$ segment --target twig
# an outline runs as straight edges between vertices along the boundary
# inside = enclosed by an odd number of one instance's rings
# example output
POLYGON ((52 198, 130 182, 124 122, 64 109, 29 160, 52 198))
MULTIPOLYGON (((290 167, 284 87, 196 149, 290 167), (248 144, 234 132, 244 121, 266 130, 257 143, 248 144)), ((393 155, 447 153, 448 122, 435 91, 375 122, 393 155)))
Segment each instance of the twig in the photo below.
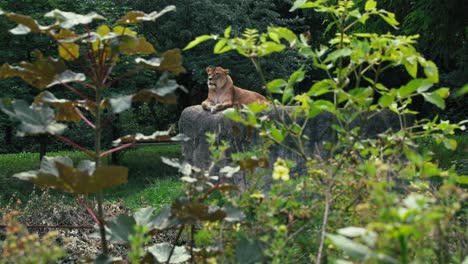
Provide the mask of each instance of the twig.
POLYGON ((67 143, 88 155, 89 157, 93 158, 96 156, 88 150, 74 142, 67 138, 59 134, 54 133, 52 135, 58 138, 67 143))
POLYGON ((82 197, 76 196, 76 200, 83 206, 93 219, 97 225, 99 222, 99 221, 96 216, 95 212, 85 203, 84 202, 81 198, 82 197))
POLYGON ((104 157, 105 156, 121 150, 132 146, 135 145, 136 141, 132 141, 132 142, 122 145, 107 151, 101 153, 100 156, 100 157, 104 157))
POLYGON ((166 263, 171 263, 169 262, 174 252, 176 245, 176 244, 180 237, 183 231, 185 226, 183 224, 180 228, 178 233, 174 242, 174 244, 171 250, 167 260, 166 263))
POLYGON ((75 110, 76 112, 85 122, 86 123, 92 128, 95 129, 95 125, 87 118, 85 117, 79 108, 75 107, 75 110))

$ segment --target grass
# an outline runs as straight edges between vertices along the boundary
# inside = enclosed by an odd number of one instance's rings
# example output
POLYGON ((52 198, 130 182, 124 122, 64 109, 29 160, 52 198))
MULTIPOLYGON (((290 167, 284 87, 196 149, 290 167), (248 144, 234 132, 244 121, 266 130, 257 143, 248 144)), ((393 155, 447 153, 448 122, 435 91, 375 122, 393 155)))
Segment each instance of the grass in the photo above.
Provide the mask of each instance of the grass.
MULTIPOLYGON (((106 200, 113 201, 121 200, 129 208, 134 209, 149 205, 158 208, 170 203, 171 201, 182 193, 182 183, 178 180, 177 171, 161 162, 160 156, 173 157, 180 157, 180 146, 176 145, 161 145, 128 150, 120 153, 120 165, 125 166, 129 168, 129 175, 127 184, 115 187, 105 191, 105 196, 106 200)), ((17 154, 0 154, 0 203, 5 203, 13 197, 16 197, 24 201, 30 199, 29 194, 33 192, 34 187, 31 183, 22 181, 12 177, 13 174, 30 170, 38 170, 40 163, 38 153, 19 153, 17 154)), ((70 157, 76 164, 79 160, 88 159, 86 155, 80 152, 72 151, 63 151, 59 152, 51 152, 46 155, 53 156, 61 155, 70 157)), ((62 199, 62 192, 51 191, 52 196, 62 199)), ((70 201, 74 198, 70 195, 70 201)))

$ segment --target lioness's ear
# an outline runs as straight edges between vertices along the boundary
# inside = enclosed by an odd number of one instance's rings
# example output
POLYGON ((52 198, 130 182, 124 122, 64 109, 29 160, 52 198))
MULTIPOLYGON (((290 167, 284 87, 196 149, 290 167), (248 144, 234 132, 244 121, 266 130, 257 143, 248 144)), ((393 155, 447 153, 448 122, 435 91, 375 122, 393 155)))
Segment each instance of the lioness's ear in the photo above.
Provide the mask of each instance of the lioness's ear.
POLYGON ((211 72, 213 69, 212 67, 207 67, 206 70, 207 73, 211 72))
POLYGON ((224 69, 225 74, 229 75, 230 71, 229 69, 224 69))

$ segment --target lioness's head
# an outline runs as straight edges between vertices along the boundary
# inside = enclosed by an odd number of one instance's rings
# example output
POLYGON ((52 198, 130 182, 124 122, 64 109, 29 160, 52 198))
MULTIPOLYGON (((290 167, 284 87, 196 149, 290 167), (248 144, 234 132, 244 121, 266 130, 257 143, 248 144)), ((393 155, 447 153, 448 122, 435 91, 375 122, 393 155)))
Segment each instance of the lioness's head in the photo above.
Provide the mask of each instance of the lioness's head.
POLYGON ((228 69, 224 69, 221 67, 209 67, 206 69, 208 76, 208 81, 207 79, 208 88, 211 89, 221 88, 225 86, 230 80, 229 74, 229 70, 228 69))

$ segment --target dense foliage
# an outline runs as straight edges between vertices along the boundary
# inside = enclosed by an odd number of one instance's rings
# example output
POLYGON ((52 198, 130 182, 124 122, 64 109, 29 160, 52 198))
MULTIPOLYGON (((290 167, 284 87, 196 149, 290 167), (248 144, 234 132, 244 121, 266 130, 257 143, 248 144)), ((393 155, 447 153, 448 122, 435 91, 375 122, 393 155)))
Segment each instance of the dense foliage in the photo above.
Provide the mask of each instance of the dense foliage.
MULTIPOLYGON (((394 13, 382 9, 375 0, 357 1, 297 0, 286 6, 278 1, 244 1, 236 7, 229 1, 219 1, 215 4, 200 1, 179 2, 183 14, 172 13, 178 17, 166 25, 148 29, 142 21, 152 21, 175 8, 159 6, 160 12, 150 13, 132 10, 116 21, 118 25, 100 25, 93 31, 90 26, 103 17, 95 13, 82 15, 55 10, 48 13, 57 22, 43 27, 30 17, 0 10, 1 14, 20 25, 9 31, 14 34, 40 33, 52 38, 56 44, 50 52, 60 56, 55 59, 37 51, 32 54, 33 63, 25 62, 16 67, 5 63, 0 69, 0 78, 20 77, 30 85, 41 90, 60 84, 82 99, 78 100, 57 99, 48 89, 41 93, 30 107, 24 100, 2 100, 0 108, 17 123, 19 135, 50 134, 87 154, 94 161, 83 161, 76 166, 66 157, 44 157, 39 170, 15 174, 17 178, 74 194, 98 225, 103 253, 96 258, 97 263, 109 263, 107 240, 126 243, 129 249, 126 261, 150 263, 180 263, 188 261, 204 263, 315 263, 356 261, 369 263, 452 262, 461 263, 466 257, 466 192, 467 176, 457 174, 455 167, 441 168, 431 153, 419 148, 418 143, 431 139, 451 150, 457 149, 457 141, 449 136, 465 129, 466 120, 454 123, 438 117, 421 119, 414 101, 421 100, 441 110, 446 109, 451 89, 440 85, 440 69, 415 48, 419 36, 370 31, 381 23, 396 30, 399 24, 394 13), (182 160, 163 158, 163 162, 178 169, 184 184, 184 194, 158 213, 151 207, 105 220, 102 213, 102 189, 126 182, 127 172, 124 167, 104 165, 101 158, 131 145, 140 138, 169 139, 168 133, 156 133, 149 137, 137 135, 120 138, 121 145, 107 151, 102 149, 103 128, 117 115, 130 108, 131 103, 153 97, 160 103, 175 102, 172 92, 181 87, 164 72, 155 79, 155 86, 137 93, 119 96, 109 91, 123 84, 124 77, 145 68, 159 70, 177 75, 184 72, 178 48, 169 50, 152 59, 125 59, 134 55, 155 53, 155 46, 135 32, 140 29, 155 39, 157 50, 166 50, 171 46, 181 47, 176 36, 193 40, 186 46, 189 74, 178 78, 184 83, 193 78, 192 83, 202 82, 200 63, 225 60, 257 82, 257 89, 264 89, 272 105, 252 104, 241 109, 229 109, 224 112, 225 117, 258 131, 264 141, 249 152, 229 154, 229 142, 219 142, 213 134, 207 135, 211 154, 211 166, 206 169, 198 168, 182 160), (303 132, 307 122, 322 113, 327 113, 333 121, 331 137, 311 151, 304 146, 310 138, 303 132), (386 131, 373 138, 363 136, 361 129, 375 114, 394 114, 399 122, 399 129, 386 131), (65 122, 85 122, 94 133, 93 151, 62 135, 65 122), (177 229, 176 242, 149 244, 151 234, 177 229), (269 164, 269 152, 272 145, 283 147, 297 156, 297 161, 279 157, 269 164), (97 192, 97 213, 82 200, 82 194, 97 192), (232 176, 245 178, 245 191, 231 183, 232 176), (326 20, 325 25, 299 26, 318 17, 326 20), (388 72, 404 76, 395 83, 384 78, 388 72), (202 52, 213 43, 213 50, 220 58, 202 52), (323 38, 315 38, 314 30, 321 30, 326 26, 323 38), (213 22, 213 14, 219 14, 225 21, 213 22), (205 8, 203 18, 192 5, 205 8), (287 10, 302 14, 280 17, 287 10), (279 120, 268 119, 268 113, 275 113, 279 120), (252 14, 246 19, 236 20, 245 13, 252 14), (125 73, 129 63, 138 66, 125 73), (272 179, 271 183, 263 182, 263 176, 272 179), (296 34, 306 28, 313 32, 296 34), (178 26, 179 21, 186 23, 186 27, 178 26), (199 29, 203 35, 192 35, 199 29)), ((147 8, 147 1, 121 2, 133 7, 147 8)), ((415 1, 410 13, 429 7, 415 1)), ((62 255, 59 249, 51 254, 54 258, 62 255)), ((462 96, 468 92, 465 86, 457 95, 462 96)), ((406 22, 411 26, 411 17, 408 13, 406 22)), ((49 1, 58 6, 62 1, 49 1)), ((7 246, 16 234, 11 234, 7 246)))

